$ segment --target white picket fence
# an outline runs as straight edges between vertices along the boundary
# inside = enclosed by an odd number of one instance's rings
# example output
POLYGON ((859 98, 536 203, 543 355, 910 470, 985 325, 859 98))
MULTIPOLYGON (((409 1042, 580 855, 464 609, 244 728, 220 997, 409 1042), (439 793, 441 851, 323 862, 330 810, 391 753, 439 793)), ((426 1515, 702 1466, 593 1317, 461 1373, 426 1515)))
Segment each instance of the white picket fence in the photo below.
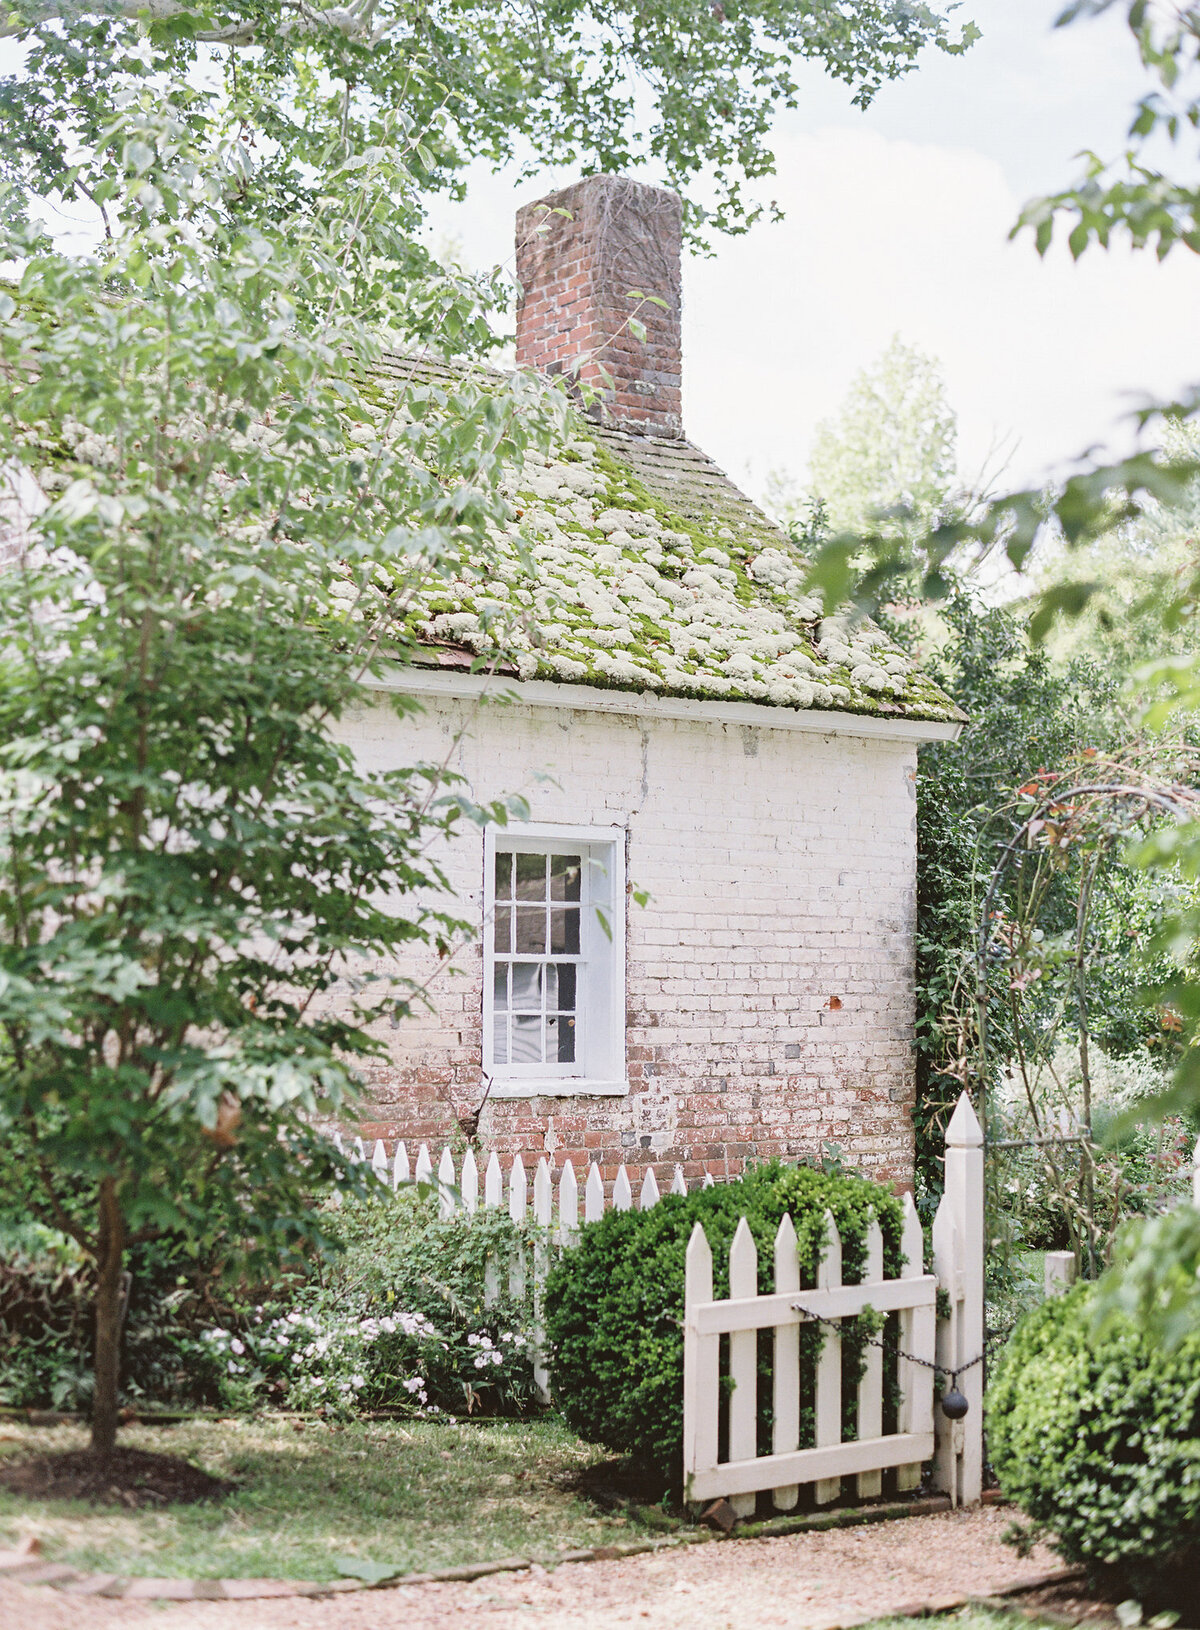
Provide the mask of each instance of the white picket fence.
MULTIPOLYGON (((555 1181, 547 1156, 538 1157, 531 1185, 523 1157, 518 1153, 510 1160, 507 1180, 499 1156, 492 1150, 483 1175, 482 1204, 488 1208, 507 1206, 512 1220, 520 1227, 529 1219, 553 1231, 559 1242, 566 1245, 574 1236, 580 1223, 580 1186, 572 1161, 566 1160, 555 1181)), ((375 1141, 369 1164, 381 1181, 395 1188, 411 1181, 437 1183, 443 1216, 461 1207, 471 1214, 479 1209, 481 1198, 480 1173, 474 1152, 468 1147, 458 1168, 450 1147, 444 1148, 435 1169, 427 1144, 422 1143, 413 1162, 404 1141, 398 1143, 390 1160, 382 1140, 375 1141)), ((607 1209, 626 1211, 634 1207, 634 1186, 623 1163, 609 1189, 596 1162, 589 1166, 582 1188, 583 1222, 597 1221, 607 1209)), ((662 1193, 654 1167, 646 1167, 638 1191, 636 1205, 643 1211, 656 1204, 662 1193)), ((354 1138, 347 1149, 339 1133, 332 1141, 354 1161, 368 1160, 362 1137, 354 1138)), ((681 1166, 676 1165, 667 1192, 685 1194, 690 1191, 681 1166)), ((708 1174, 692 1187, 712 1187, 714 1179, 708 1174)))
MULTIPOLYGON (((910 1197, 905 1199, 904 1267, 898 1279, 883 1278, 883 1240, 876 1222, 868 1230, 866 1277, 857 1285, 842 1284, 841 1243, 830 1215, 816 1287, 801 1289, 794 1225, 784 1217, 774 1243, 774 1293, 758 1295, 757 1247, 743 1218, 730 1251, 728 1297, 714 1298, 711 1249, 699 1222, 693 1230, 686 1257, 684 1340, 684 1473, 689 1500, 728 1497, 740 1515, 753 1509, 757 1491, 769 1489, 779 1510, 796 1506, 801 1484, 814 1484, 817 1504, 838 1498, 843 1477, 854 1476, 859 1497, 879 1495, 884 1471, 894 1467, 900 1491, 917 1487, 923 1462, 935 1459, 934 1483, 957 1503, 978 1502, 982 1487, 982 1364, 962 1370, 956 1383, 970 1405, 966 1419, 951 1423, 935 1407, 935 1371, 929 1365, 958 1370, 983 1351, 983 1133, 964 1093, 946 1131, 946 1190, 932 1230, 933 1274, 925 1274, 923 1233, 910 1197), (869 1308, 899 1315, 899 1413, 896 1431, 884 1435, 885 1354, 870 1345, 858 1390, 857 1437, 842 1441, 842 1346, 835 1323, 869 1308), (800 1325, 818 1315, 825 1335, 815 1369, 814 1446, 800 1449, 800 1325), (758 1393, 757 1344, 761 1329, 773 1330, 772 1453, 757 1456, 758 1393), (722 1394, 721 1341, 727 1335, 730 1390, 722 1394), (949 1296, 949 1317, 936 1320, 937 1289, 949 1296), (726 1412, 727 1458, 718 1460, 723 1408, 726 1412)), ((459 1167, 447 1146, 435 1166, 425 1143, 412 1161, 402 1141, 389 1159, 383 1141, 376 1141, 368 1164, 386 1186, 436 1181, 442 1215, 505 1207, 517 1227, 537 1224, 530 1249, 516 1251, 507 1266, 510 1295, 532 1301, 535 1342, 541 1326, 541 1296, 553 1248, 569 1248, 579 1236, 581 1192, 571 1160, 555 1176, 544 1154, 536 1163, 531 1185, 522 1155, 513 1156, 506 1175, 494 1150, 481 1177, 474 1153, 468 1148, 459 1167)), ((597 1221, 607 1209, 630 1211, 635 1203, 633 1182, 622 1164, 610 1189, 592 1162, 582 1186, 582 1221, 597 1221)), ((656 1205, 662 1193, 654 1168, 647 1167, 635 1201, 642 1211, 656 1205)), ((361 1137, 346 1148, 337 1134, 334 1142, 356 1161, 368 1159, 361 1137)), ((499 1295, 503 1264, 493 1265, 486 1290, 490 1301, 499 1295)), ((689 1192, 682 1168, 676 1166, 668 1187, 671 1194, 689 1192)), ((545 1365, 539 1358, 534 1369, 544 1397, 549 1398, 545 1365)))
MULTIPOLYGON (((485 1303, 490 1306, 498 1300, 506 1269, 509 1297, 530 1304, 535 1381, 543 1401, 550 1402, 548 1374, 542 1346, 542 1310, 544 1286, 551 1264, 551 1244, 560 1251, 576 1242, 580 1221, 580 1188, 572 1161, 565 1161, 556 1183, 546 1156, 538 1157, 531 1186, 524 1160, 518 1152, 509 1163, 507 1182, 497 1152, 490 1152, 482 1183, 482 1207, 500 1209, 506 1204, 512 1222, 523 1229, 531 1219, 539 1230, 529 1243, 514 1250, 508 1263, 489 1262, 485 1283, 485 1303)), ((395 1189, 410 1182, 436 1182, 441 1213, 446 1218, 460 1208, 473 1215, 481 1208, 480 1175, 474 1152, 468 1147, 458 1169, 449 1146, 443 1149, 435 1170, 427 1144, 421 1144, 413 1163, 403 1140, 398 1143, 389 1161, 383 1141, 376 1139, 369 1163, 381 1182, 395 1189)), ((626 1212, 634 1207, 634 1189, 624 1163, 609 1190, 596 1163, 589 1166, 583 1186, 583 1222, 599 1221, 606 1209, 626 1212)), ((638 1191, 637 1207, 646 1211, 658 1202, 661 1192, 653 1167, 645 1169, 638 1191)), ((339 1134, 334 1133, 334 1143, 354 1161, 366 1161, 366 1149, 361 1137, 354 1138, 348 1150, 339 1134)), ((686 1194, 689 1188, 681 1166, 676 1165, 668 1188, 671 1193, 686 1194)), ((713 1187, 713 1178, 706 1174, 698 1186, 713 1187)))
POLYGON ((712 1253, 701 1223, 696 1223, 688 1246, 685 1289, 684 1490, 693 1503, 726 1497, 740 1516, 753 1512, 758 1491, 769 1490, 779 1510, 797 1505, 800 1484, 813 1484, 816 1504, 839 1498, 844 1477, 854 1476, 859 1497, 879 1495, 884 1471, 894 1467, 900 1491, 918 1486, 922 1462, 935 1458, 935 1484, 957 1504, 981 1499, 984 1308, 983 1140, 977 1119, 964 1093, 946 1132, 946 1187, 932 1234, 934 1273, 925 1274, 923 1233, 911 1199, 906 1199, 902 1245, 905 1261, 900 1278, 884 1278, 882 1234, 873 1218, 868 1228, 865 1275, 859 1284, 842 1282, 842 1244, 830 1213, 815 1287, 801 1289, 794 1227, 785 1215, 774 1242, 774 1292, 759 1294, 757 1249, 743 1217, 729 1253, 729 1296, 714 1297, 712 1253), (857 1386, 857 1436, 843 1441, 841 1321, 868 1310, 899 1315, 897 1374, 899 1405, 895 1431, 884 1434, 885 1350, 868 1344, 864 1372, 857 1386), (814 1444, 800 1448, 801 1392, 800 1327, 817 1319, 822 1333, 812 1395, 814 1444), (772 1452, 759 1456, 758 1334, 772 1330, 772 1452), (935 1364, 959 1372, 956 1385, 969 1404, 965 1418, 953 1422, 935 1408, 935 1364), (727 1337, 728 1389, 721 1389, 721 1338, 727 1337), (949 1295, 949 1317, 936 1319, 937 1289, 949 1295), (728 1454, 718 1458, 723 1412, 728 1454))

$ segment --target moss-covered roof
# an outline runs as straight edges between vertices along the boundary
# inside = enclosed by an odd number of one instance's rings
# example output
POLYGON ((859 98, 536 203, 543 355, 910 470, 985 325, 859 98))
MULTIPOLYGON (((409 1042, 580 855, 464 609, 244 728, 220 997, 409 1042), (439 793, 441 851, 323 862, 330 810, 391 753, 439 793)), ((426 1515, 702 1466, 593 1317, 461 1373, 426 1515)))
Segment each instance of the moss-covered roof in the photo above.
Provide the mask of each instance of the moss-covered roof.
MULTIPOLYGON (((654 692, 668 696, 749 701, 784 707, 886 715, 917 720, 959 720, 964 715, 871 621, 842 615, 822 617, 820 603, 803 592, 803 561, 788 538, 700 450, 688 442, 635 436, 577 417, 567 444, 553 458, 532 457, 505 482, 512 513, 486 579, 443 581, 413 615, 430 666, 458 666, 470 656, 494 658, 518 677, 654 692)), ((397 376, 449 382, 455 375, 443 363, 394 358, 397 376)), ((392 365, 386 360, 378 369, 384 389, 392 365)))

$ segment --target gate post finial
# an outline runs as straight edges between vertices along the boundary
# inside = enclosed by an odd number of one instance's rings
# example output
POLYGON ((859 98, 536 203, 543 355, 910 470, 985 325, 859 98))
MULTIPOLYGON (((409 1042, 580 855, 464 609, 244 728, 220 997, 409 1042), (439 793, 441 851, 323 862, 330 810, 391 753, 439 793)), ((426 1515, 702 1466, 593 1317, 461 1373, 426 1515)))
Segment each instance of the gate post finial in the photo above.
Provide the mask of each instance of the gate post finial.
POLYGON ((983 1144, 983 1133, 968 1093, 964 1090, 961 1094, 946 1129, 945 1142, 947 1148, 981 1148, 983 1144))

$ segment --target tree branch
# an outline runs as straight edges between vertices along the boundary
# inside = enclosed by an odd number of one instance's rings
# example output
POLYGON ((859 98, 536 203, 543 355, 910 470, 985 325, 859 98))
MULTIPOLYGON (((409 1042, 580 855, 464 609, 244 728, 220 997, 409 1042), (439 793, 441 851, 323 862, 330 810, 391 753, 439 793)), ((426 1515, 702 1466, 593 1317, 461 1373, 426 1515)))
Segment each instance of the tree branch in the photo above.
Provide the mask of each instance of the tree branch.
MULTIPOLYGON (((378 0, 325 7, 310 5, 307 0, 282 0, 284 9, 294 13, 271 31, 275 38, 332 30, 350 41, 372 47, 380 42, 395 26, 392 20, 372 26, 378 0)), ((0 38, 26 35, 45 22, 79 19, 79 8, 68 0, 42 0, 21 17, 0 22, 0 38)), ((179 0, 119 0, 117 5, 96 14, 110 16, 115 13, 129 20, 148 18, 152 23, 194 14, 194 7, 179 0)), ((246 48, 257 43, 264 23, 260 17, 218 27, 197 29, 192 37, 197 41, 246 48)))

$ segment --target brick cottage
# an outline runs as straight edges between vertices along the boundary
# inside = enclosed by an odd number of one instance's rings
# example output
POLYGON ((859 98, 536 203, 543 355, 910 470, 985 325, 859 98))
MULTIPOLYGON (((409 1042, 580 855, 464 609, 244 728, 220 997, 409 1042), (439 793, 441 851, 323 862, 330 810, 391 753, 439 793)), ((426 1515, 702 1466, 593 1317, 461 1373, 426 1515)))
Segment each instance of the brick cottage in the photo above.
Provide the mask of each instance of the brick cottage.
MULTIPOLYGON (((345 722, 342 731, 364 763, 379 769, 446 759, 479 802, 521 792, 531 818, 455 839, 439 858, 479 936, 430 987, 436 1010, 388 1033, 389 1061, 373 1070, 364 1139, 445 1141, 465 1127, 482 1148, 602 1167, 682 1164, 687 1176, 736 1174, 751 1159, 811 1156, 833 1141, 854 1165, 897 1186, 912 1182, 915 757, 920 742, 955 738, 962 715, 871 623, 827 616, 803 593, 802 566, 789 540, 681 433, 680 210, 675 195, 617 177, 595 176, 519 213, 517 366, 581 376, 601 392, 602 406, 581 410, 561 455, 511 472, 512 532, 531 552, 485 588, 463 581, 427 608, 427 666, 397 668, 389 684, 418 698, 422 712, 401 722, 385 701, 345 722), (468 671, 472 657, 495 653, 495 607, 522 610, 500 683, 468 671)), ((436 360, 404 361, 435 380, 452 372, 436 360)))

